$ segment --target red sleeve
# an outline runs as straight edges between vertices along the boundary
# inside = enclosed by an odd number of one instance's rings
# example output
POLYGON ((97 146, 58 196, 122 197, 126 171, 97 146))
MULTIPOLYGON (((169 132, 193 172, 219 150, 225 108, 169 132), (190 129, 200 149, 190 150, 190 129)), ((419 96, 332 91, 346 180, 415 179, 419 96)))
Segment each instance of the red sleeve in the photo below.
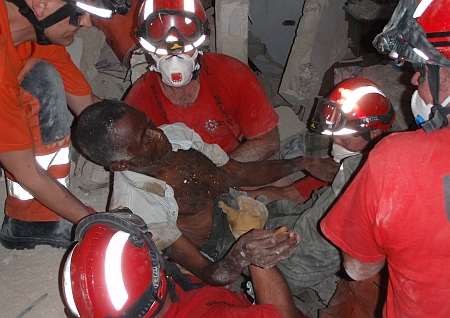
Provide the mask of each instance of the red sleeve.
POLYGON ((220 64, 219 71, 223 73, 216 76, 223 76, 230 89, 234 102, 230 109, 224 109, 225 112, 229 112, 239 125, 242 133, 246 138, 250 139, 259 137, 273 130, 278 125, 278 115, 274 110, 270 101, 256 77, 248 66, 236 59, 223 55, 217 55, 222 59, 216 64, 220 64))
POLYGON ((380 190, 378 179, 381 176, 372 172, 371 168, 372 156, 370 156, 366 163, 347 189, 321 223, 321 228, 325 236, 346 253, 358 260, 365 263, 378 262, 386 258, 380 246, 380 237, 375 222, 378 209, 378 201, 380 190))
POLYGON ((58 71, 64 83, 65 91, 70 94, 77 96, 84 96, 92 94, 91 88, 84 76, 78 68, 73 62, 65 47, 57 45, 47 45, 49 46, 36 45, 35 52, 33 53, 33 57, 45 60, 52 64, 58 71))
POLYGON ((221 303, 211 303, 208 307, 208 311, 202 315, 196 317, 207 318, 214 318, 218 317, 225 318, 245 318, 249 317, 260 318, 282 318, 280 312, 272 305, 250 305, 246 307, 237 306, 221 303))
POLYGON ((218 287, 206 286, 201 288, 186 292, 177 287, 177 293, 179 300, 171 305, 169 309, 164 316, 164 318, 193 318, 245 318, 249 317, 256 318, 282 318, 280 312, 272 305, 253 305, 248 302, 244 295, 235 293, 223 287, 218 287))

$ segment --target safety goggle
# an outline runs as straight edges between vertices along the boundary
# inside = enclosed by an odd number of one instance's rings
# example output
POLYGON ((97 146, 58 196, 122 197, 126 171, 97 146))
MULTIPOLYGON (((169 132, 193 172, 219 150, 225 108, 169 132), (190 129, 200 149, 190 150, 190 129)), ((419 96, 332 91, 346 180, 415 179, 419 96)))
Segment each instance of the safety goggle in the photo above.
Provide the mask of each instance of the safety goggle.
POLYGON ((168 54, 168 51, 172 51, 172 48, 180 48, 185 52, 189 51, 202 45, 206 39, 207 30, 204 24, 193 14, 189 12, 185 12, 181 13, 177 11, 164 10, 152 14, 138 27, 137 36, 141 44, 147 51, 154 52, 161 55, 168 54), (158 49, 160 53, 156 52, 158 49))
POLYGON ((384 123, 389 123, 392 119, 394 115, 394 111, 391 106, 389 112, 385 115, 374 115, 359 119, 349 119, 345 112, 343 111, 341 106, 330 100, 322 97, 317 97, 317 101, 315 110, 308 124, 309 129, 317 133, 329 135, 340 135, 361 134, 367 131, 370 124, 377 121, 384 123))
POLYGON ((315 110, 311 119, 309 123, 309 128, 313 131, 318 133, 322 133, 325 131, 336 132, 341 130, 347 126, 348 122, 345 115, 338 105, 332 101, 328 99, 319 96, 316 100, 316 105, 315 110))

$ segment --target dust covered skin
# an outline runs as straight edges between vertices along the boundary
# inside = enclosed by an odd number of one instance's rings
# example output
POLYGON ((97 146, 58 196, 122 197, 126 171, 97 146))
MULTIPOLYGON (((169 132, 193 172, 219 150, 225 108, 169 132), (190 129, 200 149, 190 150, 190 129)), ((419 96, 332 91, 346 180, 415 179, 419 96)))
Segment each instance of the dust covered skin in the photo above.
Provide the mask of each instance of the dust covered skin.
POLYGON ((231 184, 229 175, 223 169, 219 168, 205 156, 199 152, 194 150, 170 152, 160 160, 152 163, 151 166, 147 166, 145 173, 156 178, 163 180, 174 189, 175 197, 179 206, 179 211, 177 224, 183 234, 197 246, 200 247, 209 237, 212 225, 212 216, 214 200, 218 195, 228 192, 231 184))

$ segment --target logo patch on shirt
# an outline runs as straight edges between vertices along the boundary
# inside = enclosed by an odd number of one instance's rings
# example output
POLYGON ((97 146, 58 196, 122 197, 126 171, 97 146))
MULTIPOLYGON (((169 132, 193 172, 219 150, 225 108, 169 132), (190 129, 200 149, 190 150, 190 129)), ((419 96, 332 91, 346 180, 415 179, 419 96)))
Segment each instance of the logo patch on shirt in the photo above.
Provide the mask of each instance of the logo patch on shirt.
POLYGON ((205 128, 209 133, 213 133, 219 126, 219 122, 215 120, 210 119, 205 122, 205 128))
POLYGON ((445 176, 444 179, 444 192, 445 206, 448 220, 450 221, 450 176, 445 176))

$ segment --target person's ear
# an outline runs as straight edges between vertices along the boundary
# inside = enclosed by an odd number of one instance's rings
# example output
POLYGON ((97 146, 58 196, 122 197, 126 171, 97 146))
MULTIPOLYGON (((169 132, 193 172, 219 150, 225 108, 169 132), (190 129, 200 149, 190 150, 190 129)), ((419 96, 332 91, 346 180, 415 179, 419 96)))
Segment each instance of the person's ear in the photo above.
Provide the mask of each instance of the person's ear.
POLYGON ((33 11, 35 15, 38 19, 42 18, 44 15, 45 10, 46 12, 48 2, 46 1, 48 0, 31 0, 31 6, 33 11))
POLYGON ((161 140, 161 134, 163 134, 163 132, 161 130, 157 129, 152 129, 148 128, 145 132, 143 142, 143 146, 146 148, 153 149, 155 142, 158 142, 158 140, 161 140))
POLYGON ((111 171, 122 171, 129 170, 129 161, 123 160, 119 160, 121 161, 115 161, 110 164, 109 169, 111 171))

